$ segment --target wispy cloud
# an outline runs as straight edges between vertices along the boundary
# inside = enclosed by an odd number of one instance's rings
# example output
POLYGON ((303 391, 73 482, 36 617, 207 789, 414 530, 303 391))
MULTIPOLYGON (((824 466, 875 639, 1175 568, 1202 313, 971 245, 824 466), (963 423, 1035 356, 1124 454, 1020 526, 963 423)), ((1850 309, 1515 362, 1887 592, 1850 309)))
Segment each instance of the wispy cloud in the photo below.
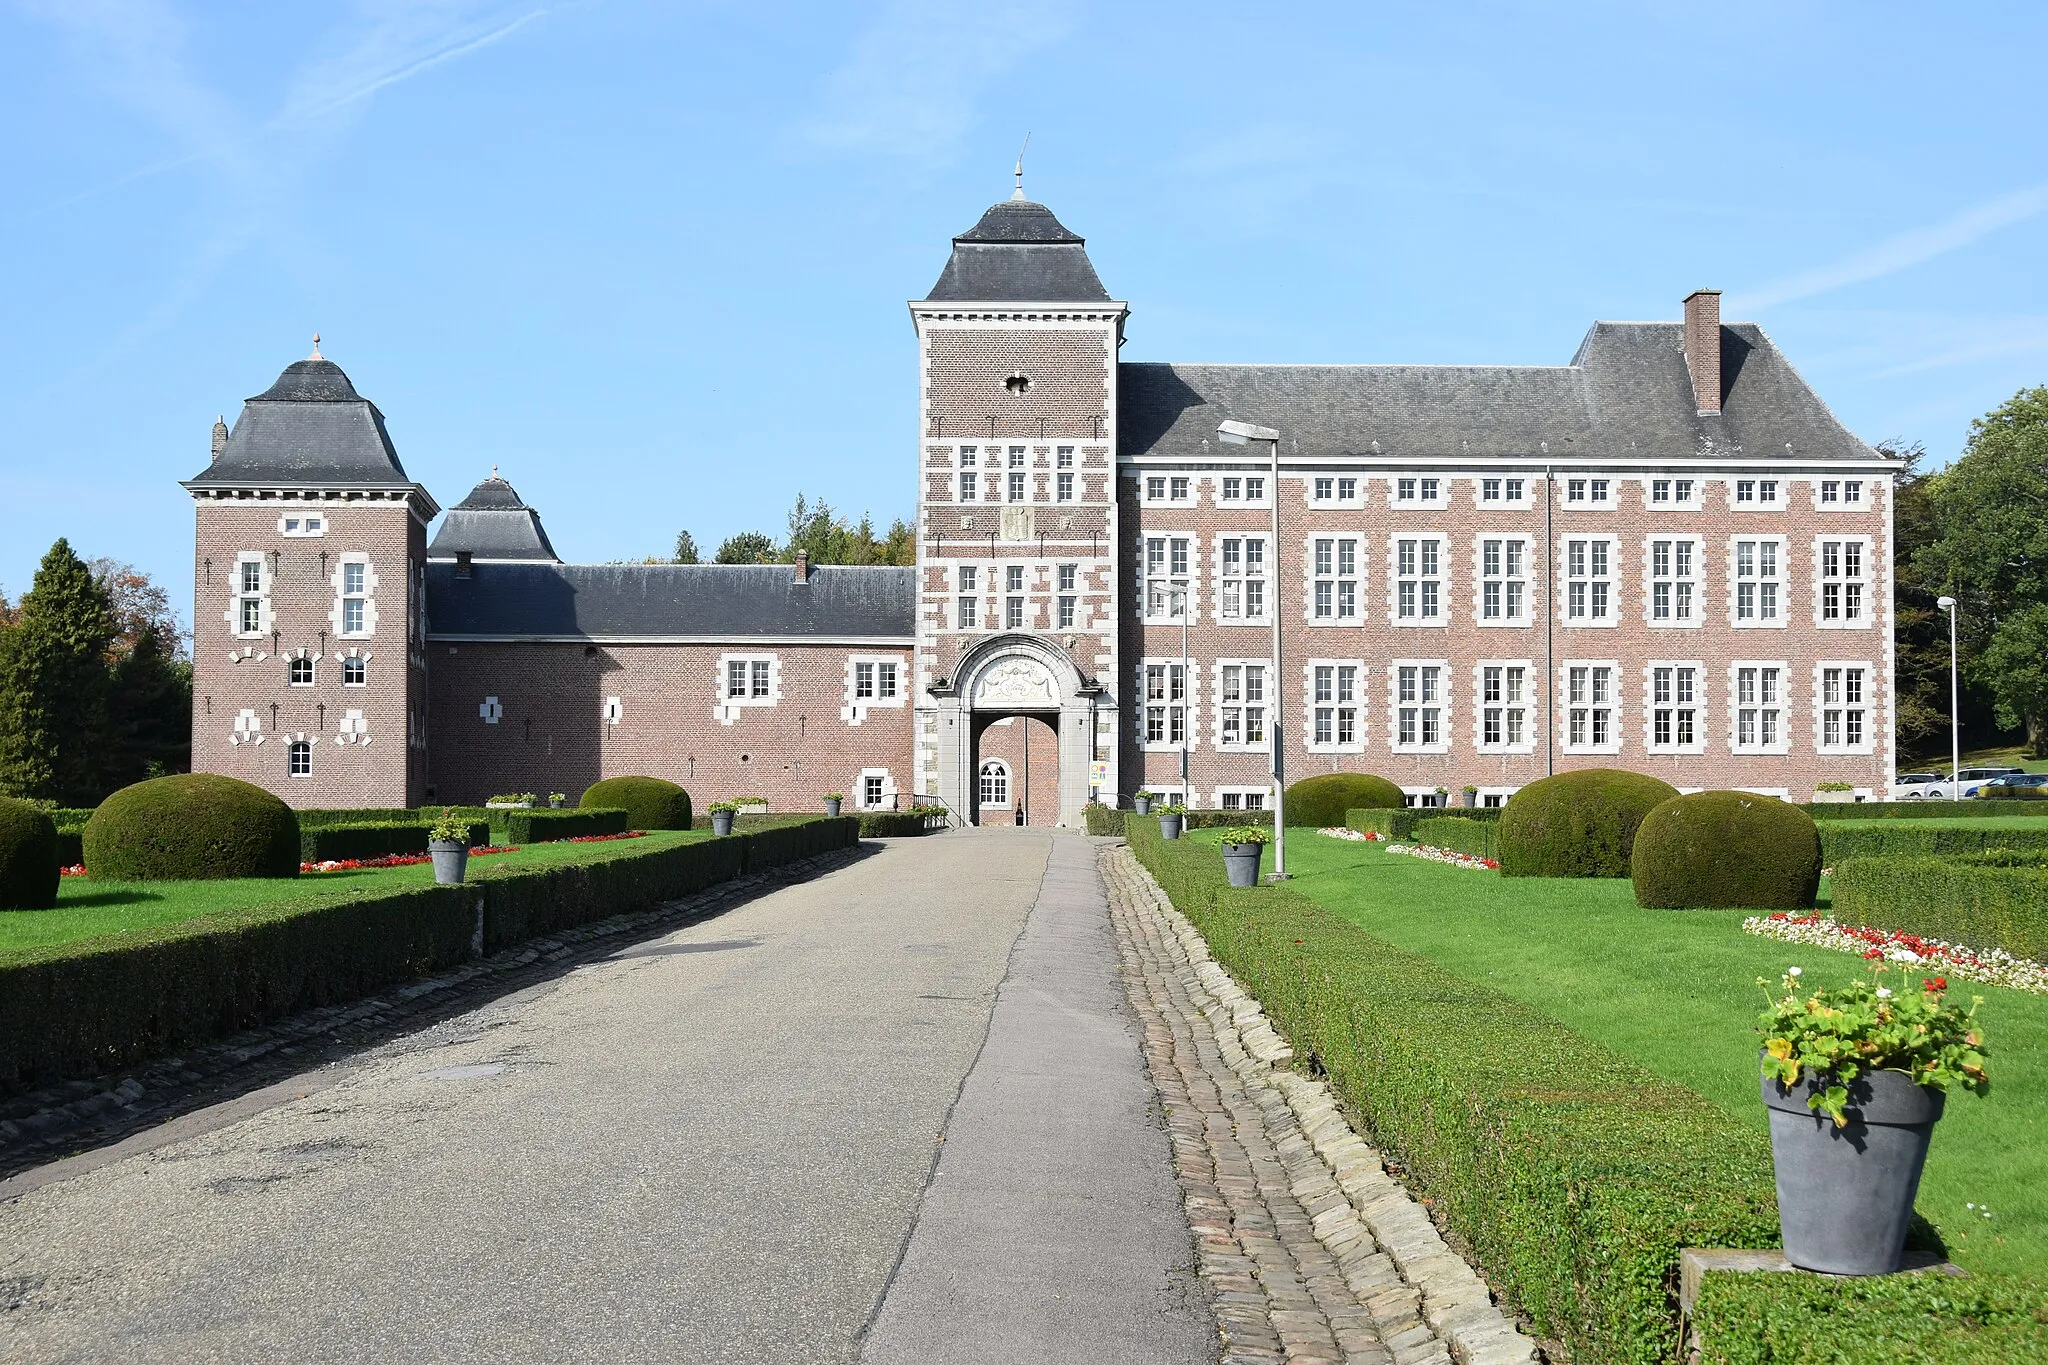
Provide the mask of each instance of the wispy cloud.
POLYGON ((1818 295, 1843 286, 1881 278, 1967 246, 2003 228, 2034 218, 2048 210, 2048 185, 2003 195, 1937 224, 1901 233, 1830 264, 1799 273, 1727 300, 1727 308, 1739 315, 1752 315, 1764 309, 1818 295))
POLYGON ((391 19, 371 27, 337 64, 311 70, 270 127, 276 129, 324 117, 390 86, 406 81, 435 67, 497 43, 549 11, 536 7, 507 20, 501 17, 451 29, 426 21, 418 11, 402 8, 391 19))

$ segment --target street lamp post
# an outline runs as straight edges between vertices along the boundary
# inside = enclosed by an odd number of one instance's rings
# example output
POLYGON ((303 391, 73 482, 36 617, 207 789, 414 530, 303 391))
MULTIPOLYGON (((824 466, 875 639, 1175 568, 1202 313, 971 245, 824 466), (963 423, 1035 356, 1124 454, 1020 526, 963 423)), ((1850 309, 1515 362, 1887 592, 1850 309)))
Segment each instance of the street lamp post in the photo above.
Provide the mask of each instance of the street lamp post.
POLYGON ((1950 627, 1951 661, 1951 707, 1952 763, 1950 798, 1955 801, 1960 799, 1959 761, 1960 749, 1960 723, 1957 657, 1957 600, 1949 595, 1937 598, 1937 607, 1947 613, 1950 627))
POLYGON ((1275 589, 1267 605, 1272 621, 1272 676, 1270 690, 1268 731, 1275 854, 1274 881, 1287 879, 1285 856, 1283 682, 1281 607, 1282 593, 1278 592, 1281 557, 1279 432, 1275 429, 1237 420, 1225 420, 1218 425, 1219 440, 1224 444, 1243 445, 1260 442, 1269 444, 1271 461, 1268 491, 1271 509, 1272 561, 1275 589))
MULTIPOLYGON (((1180 674, 1180 728, 1182 732, 1180 750, 1180 805, 1188 808, 1192 803, 1190 760, 1190 744, 1192 717, 1191 698, 1192 694, 1188 639, 1189 589, 1185 583, 1172 589, 1181 627, 1180 674)), ((1169 684, 1167 702, 1171 717, 1173 701, 1169 684)))

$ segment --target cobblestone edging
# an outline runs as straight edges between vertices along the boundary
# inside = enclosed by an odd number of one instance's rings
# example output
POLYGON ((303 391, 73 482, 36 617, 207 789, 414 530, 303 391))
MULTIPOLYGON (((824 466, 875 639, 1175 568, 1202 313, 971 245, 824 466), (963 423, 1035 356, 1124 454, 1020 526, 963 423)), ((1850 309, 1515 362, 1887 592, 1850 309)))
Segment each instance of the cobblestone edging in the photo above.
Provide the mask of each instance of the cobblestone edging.
POLYGON ((435 976, 393 987, 365 999, 311 1010, 162 1059, 92 1079, 60 1083, 0 1100, 0 1180, 78 1151, 100 1147, 202 1107, 329 1065, 408 1030, 423 1028, 453 1013, 557 976, 568 965, 608 956, 627 943, 710 918, 773 888, 813 877, 850 861, 857 852, 837 851, 726 882, 699 894, 524 942, 435 976))
POLYGON ((1115 845, 1100 854, 1128 992, 1145 1029, 1144 1051, 1161 1100, 1203 1276, 1211 1285, 1226 1365, 1270 1360, 1518 1365, 1539 1360, 1535 1345, 1496 1307, 1484 1281, 1444 1241, 1424 1209, 1385 1171, 1379 1154, 1352 1131, 1326 1086, 1286 1069, 1293 1052, 1250 996, 1213 960, 1201 935, 1169 902, 1127 847, 1115 845))

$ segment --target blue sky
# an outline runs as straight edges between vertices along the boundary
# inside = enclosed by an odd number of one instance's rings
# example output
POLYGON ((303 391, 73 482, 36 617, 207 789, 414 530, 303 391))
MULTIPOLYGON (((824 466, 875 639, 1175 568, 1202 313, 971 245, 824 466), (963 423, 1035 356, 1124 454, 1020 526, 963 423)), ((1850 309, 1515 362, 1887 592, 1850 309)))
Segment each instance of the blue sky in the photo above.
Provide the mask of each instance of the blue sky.
POLYGON ((2037 93, 2048 9, 2038 5, 1133 3, 630 4, 617 0, 286 5, 93 0, 0 1, 0 468, 0 587, 18 596, 52 537, 135 562, 164 581, 189 617, 191 509, 177 482, 205 466, 209 426, 307 352, 311 332, 385 413, 407 469, 450 505, 495 463, 538 508, 566 557, 594 561, 666 552, 686 525, 705 547, 741 528, 775 531, 798 490, 881 520, 910 511, 915 353, 903 301, 929 289, 953 235, 1010 190, 1009 167, 1028 129, 1027 189, 1083 235, 1107 287, 1132 304, 1127 359, 1564 363, 1593 318, 1673 318, 1692 287, 1726 289, 1728 316, 1760 320, 1854 431, 1956 453, 1973 417, 2048 375, 2048 114, 2037 93))

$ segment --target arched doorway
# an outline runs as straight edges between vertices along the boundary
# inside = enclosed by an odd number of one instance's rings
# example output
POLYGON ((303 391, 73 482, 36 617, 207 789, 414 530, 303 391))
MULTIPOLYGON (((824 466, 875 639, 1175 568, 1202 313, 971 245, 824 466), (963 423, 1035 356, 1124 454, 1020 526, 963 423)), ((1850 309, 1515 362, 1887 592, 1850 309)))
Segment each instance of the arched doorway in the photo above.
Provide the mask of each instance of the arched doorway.
POLYGON ((1023 825, 1050 827, 1060 823, 1057 712, 996 714, 976 711, 973 716, 977 806, 976 823, 987 825, 1023 825))
POLYGON ((1089 794, 1089 770, 1094 751, 1099 692, 1059 646, 1034 636, 1013 633, 983 641, 960 659, 955 676, 931 686, 931 728, 936 754, 937 795, 964 820, 981 824, 1016 823, 1020 813, 1031 826, 1079 825, 1089 794), (984 777, 993 780, 994 770, 983 771, 990 760, 1000 762, 1009 803, 983 805, 984 777))

